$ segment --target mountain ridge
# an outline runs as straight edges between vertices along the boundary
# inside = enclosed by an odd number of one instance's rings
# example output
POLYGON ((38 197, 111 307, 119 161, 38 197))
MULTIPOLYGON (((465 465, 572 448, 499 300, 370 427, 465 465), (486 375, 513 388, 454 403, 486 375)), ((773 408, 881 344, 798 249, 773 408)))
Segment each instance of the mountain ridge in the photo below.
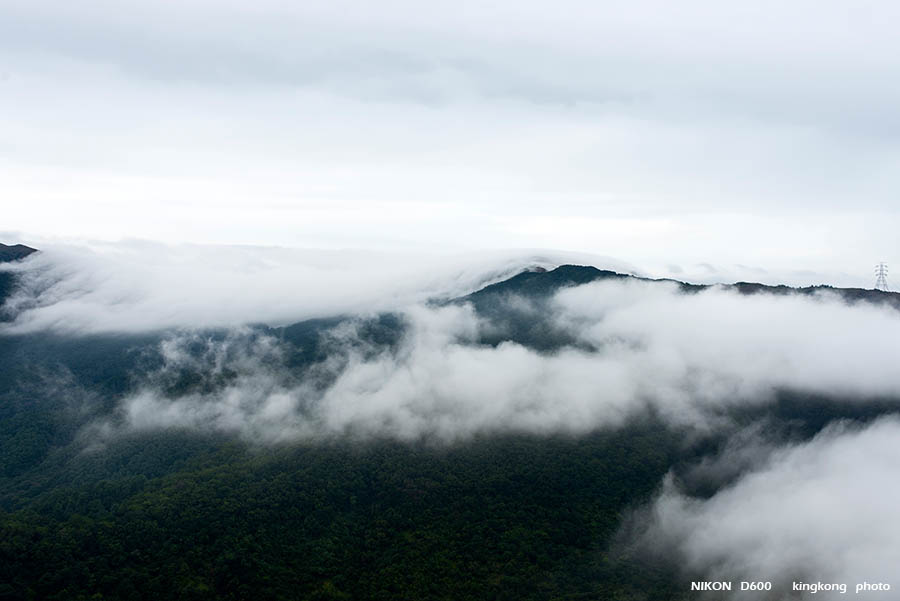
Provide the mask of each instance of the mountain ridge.
POLYGON ((877 304, 889 304, 900 311, 900 293, 873 289, 835 287, 825 284, 800 287, 793 287, 782 284, 776 285, 742 281, 729 284, 698 284, 667 278, 651 278, 601 269, 592 266, 566 264, 546 271, 526 270, 506 280, 492 284, 450 302, 472 302, 477 305, 497 296, 516 294, 539 297, 547 297, 564 288, 604 280, 631 280, 655 283, 675 283, 682 292, 693 293, 716 288, 736 291, 742 295, 767 294, 782 296, 791 294, 809 296, 821 293, 834 293, 850 304, 861 301, 877 304))
POLYGON ((22 244, 8 245, 0 243, 0 263, 16 261, 24 258, 39 250, 22 244))

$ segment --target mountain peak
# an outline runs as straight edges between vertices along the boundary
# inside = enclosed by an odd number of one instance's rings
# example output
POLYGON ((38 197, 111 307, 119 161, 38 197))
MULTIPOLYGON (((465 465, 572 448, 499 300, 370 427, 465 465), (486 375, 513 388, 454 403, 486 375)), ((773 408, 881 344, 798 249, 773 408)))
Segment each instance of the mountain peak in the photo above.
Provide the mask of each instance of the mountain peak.
POLYGON ((38 250, 21 244, 9 245, 0 243, 0 262, 8 262, 22 259, 35 252, 38 250))

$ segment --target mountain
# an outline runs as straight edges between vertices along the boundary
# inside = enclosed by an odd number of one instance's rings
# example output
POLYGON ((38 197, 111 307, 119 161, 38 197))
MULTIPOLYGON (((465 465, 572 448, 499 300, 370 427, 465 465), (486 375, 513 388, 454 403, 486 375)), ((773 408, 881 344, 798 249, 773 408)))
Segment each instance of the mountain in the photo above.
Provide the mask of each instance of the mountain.
MULTIPOLYGON (((675 562, 622 544, 623 530, 671 477, 701 500, 725 489, 750 468, 740 462, 725 466, 720 458, 749 432, 764 431, 766 446, 808 441, 840 424, 861 427, 883 416, 900 414, 897 398, 845 399, 846 391, 826 393, 782 387, 744 406, 725 404, 715 416, 717 427, 697 432, 651 408, 581 431, 498 427, 451 439, 401 428, 480 416, 506 391, 501 387, 518 363, 483 364, 493 351, 504 360, 524 357, 537 374, 528 387, 514 381, 513 409, 539 416, 552 413, 553 405, 535 408, 535 389, 552 385, 580 391, 596 371, 550 371, 567 357, 585 363, 604 352, 555 320, 553 298, 561 290, 599 281, 660 283, 690 296, 710 287, 651 280, 585 266, 565 265, 555 269, 527 271, 459 298, 432 303, 434 321, 421 326, 408 314, 339 315, 287 325, 122 334, 0 333, 0 599, 482 599, 535 600, 592 599, 695 600, 686 575, 675 562), (456 338, 443 332, 444 313, 469 305, 484 327, 456 338), (457 389, 489 378, 498 375, 461 414, 450 407, 457 389), (342 418, 342 411, 358 410, 363 419, 321 434, 307 431, 342 418), (461 355, 472 376, 437 381, 461 355), (329 414, 321 408, 336 394, 336 381, 348 402, 329 414), (291 397, 301 399, 290 416, 278 412, 291 397), (397 396, 403 398, 396 413, 378 413, 397 396), (445 411, 430 423, 424 410, 445 411), (434 403, 419 403, 421 394, 434 395, 434 403)), ((822 287, 796 288, 740 283, 724 287, 742 295, 807 296, 829 291, 850 303, 898 304, 896 293, 822 287)), ((609 344, 635 353, 645 342, 615 339, 609 344)))
POLYGON ((744 295, 765 294, 782 296, 789 295, 811 296, 824 293, 834 294, 851 303, 863 301, 875 304, 888 304, 900 310, 900 293, 872 289, 842 288, 825 285, 795 287, 747 282, 709 285, 695 284, 669 279, 652 279, 600 269, 591 266, 563 265, 551 270, 525 271, 509 279, 489 286, 454 301, 459 302, 470 302, 478 306, 487 306, 506 296, 519 295, 530 298, 545 299, 562 289, 603 280, 636 281, 676 284, 682 292, 698 292, 713 288, 730 289, 744 295))
MULTIPOLYGON (((20 244, 10 246, 0 243, 0 263, 12 262, 25 258, 37 250, 20 244)), ((15 286, 15 276, 11 273, 0 270, 0 308, 6 298, 11 294, 15 286)), ((5 319, 1 308, 0 310, 0 322, 5 319)))
POLYGON ((497 345, 505 341, 511 341, 544 351, 551 351, 578 344, 571 332, 558 327, 553 317, 554 308, 548 304, 557 293, 563 289, 601 281, 634 282, 675 286, 681 293, 692 294, 715 288, 734 291, 742 295, 760 295, 809 297, 824 294, 836 295, 848 304, 865 303, 890 306, 900 310, 900 294, 875 290, 814 286, 798 288, 742 282, 728 285, 701 285, 666 279, 649 279, 588 266, 564 265, 551 270, 525 271, 505 281, 493 284, 463 297, 451 300, 447 304, 471 304, 479 316, 488 319, 493 327, 481 340, 488 344, 497 345))
POLYGON ((11 245, 7 245, 0 243, 0 262, 9 262, 19 260, 37 251, 38 250, 21 244, 11 245))

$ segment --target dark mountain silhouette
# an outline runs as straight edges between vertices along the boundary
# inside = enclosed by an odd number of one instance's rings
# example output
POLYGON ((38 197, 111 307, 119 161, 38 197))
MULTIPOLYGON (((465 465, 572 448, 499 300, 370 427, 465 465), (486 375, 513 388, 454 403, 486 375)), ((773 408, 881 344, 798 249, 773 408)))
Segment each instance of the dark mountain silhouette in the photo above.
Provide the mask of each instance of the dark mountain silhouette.
POLYGON ((677 284, 683 292, 697 292, 715 287, 734 290, 744 295, 769 294, 782 296, 794 294, 809 296, 822 293, 832 293, 851 303, 863 301, 879 304, 889 304, 900 309, 900 293, 870 289, 842 288, 825 285, 795 287, 748 282, 708 285, 696 284, 669 279, 652 279, 600 269, 591 266, 563 265, 551 270, 531 271, 523 272, 507 280, 493 284, 459 299, 454 302, 471 302, 477 306, 487 306, 504 296, 518 295, 534 299, 545 299, 564 288, 604 280, 638 280, 650 282, 668 282, 677 284))
MULTIPOLYGON (((36 249, 20 244, 14 245, 7 245, 0 243, 0 263, 13 262, 24 258, 37 251, 36 249)), ((0 306, 1 308, 5 300, 12 292, 15 286, 15 275, 4 271, 0 271, 0 306)), ((0 309, 0 322, 7 318, 0 309)))
POLYGON ((880 305, 886 304, 900 310, 900 294, 875 290, 814 286, 799 288, 742 282, 728 285, 703 285, 664 279, 651 279, 599 269, 591 266, 564 265, 552 270, 526 271, 504 281, 487 286, 475 292, 447 302, 454 304, 470 303, 481 317, 489 319, 493 326, 481 341, 493 345, 509 340, 543 351, 553 351, 565 346, 578 346, 578 342, 569 331, 559 329, 552 317, 553 309, 548 302, 562 289, 599 281, 609 280, 675 284, 685 294, 697 293, 714 287, 737 292, 744 295, 766 294, 781 296, 790 295, 813 296, 817 294, 835 294, 849 304, 864 302, 880 305))
POLYGON ((20 260, 37 251, 38 250, 21 244, 12 245, 8 245, 0 243, 0 262, 6 262, 20 260))

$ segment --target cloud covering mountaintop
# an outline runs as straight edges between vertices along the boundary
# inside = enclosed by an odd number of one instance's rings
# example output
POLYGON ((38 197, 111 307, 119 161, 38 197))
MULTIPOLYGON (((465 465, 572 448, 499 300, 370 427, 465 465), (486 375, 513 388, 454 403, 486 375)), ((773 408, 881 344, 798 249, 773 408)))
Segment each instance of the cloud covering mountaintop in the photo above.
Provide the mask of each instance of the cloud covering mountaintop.
POLYGON ((22 263, 1 265, 1 270, 18 274, 20 285, 17 294, 7 300, 6 311, 16 317, 12 323, 1 326, 7 332, 23 332, 47 329, 72 332, 134 332, 179 327, 194 328, 235 326, 250 323, 286 324, 312 317, 391 310, 431 299, 454 298, 532 267, 551 267, 567 262, 592 262, 623 271, 636 270, 624 261, 575 253, 530 251, 500 251, 489 253, 438 254, 379 251, 327 251, 263 247, 172 245, 136 241, 111 244, 51 245, 22 263))
POLYGON ((576 266, 510 276, 524 267, 554 266, 549 257, 511 255, 402 262, 390 254, 326 253, 219 247, 177 247, 138 243, 87 250, 79 247, 42 252, 7 268, 22 284, 4 306, 11 320, 1 326, 6 337, 45 332, 61 337, 152 333, 158 340, 158 367, 137 377, 135 390, 122 401, 121 422, 131 428, 183 427, 232 432, 249 438, 270 441, 347 434, 452 440, 490 431, 577 432, 618 425, 649 410, 674 425, 713 430, 729 422, 729 412, 769 406, 783 390, 859 403, 900 398, 900 383, 892 362, 900 352, 900 310, 881 301, 890 294, 858 291, 766 289, 751 286, 705 287, 635 278, 576 266), (185 372, 210 383, 210 388, 172 388, 162 383, 185 372), (500 279, 475 294, 466 293, 500 279))

